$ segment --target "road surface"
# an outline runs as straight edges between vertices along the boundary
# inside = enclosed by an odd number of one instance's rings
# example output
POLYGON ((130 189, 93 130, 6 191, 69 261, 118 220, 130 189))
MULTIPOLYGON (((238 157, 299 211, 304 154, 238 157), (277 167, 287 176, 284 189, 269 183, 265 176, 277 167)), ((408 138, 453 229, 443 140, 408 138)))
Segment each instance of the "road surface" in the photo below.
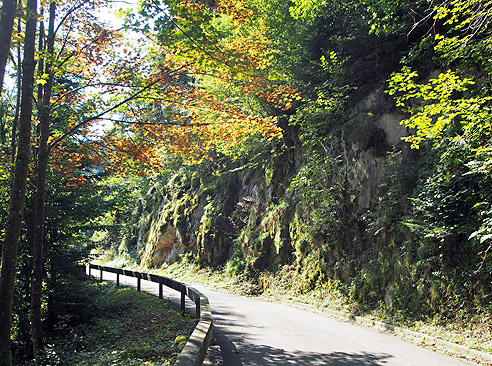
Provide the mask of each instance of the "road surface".
MULTIPOLYGON (((214 335, 222 353, 223 365, 228 366, 310 365, 334 365, 343 366, 347 365, 424 366, 462 366, 475 364, 444 355, 402 340, 396 336, 331 318, 327 315, 265 300, 261 298, 250 298, 211 290, 203 286, 192 285, 209 298, 214 324, 214 335)), ((158 296, 158 284, 142 280, 141 289, 158 296)), ((164 297, 179 303, 180 294, 164 286, 164 297)), ((137 279, 120 275, 120 283, 135 286, 137 279)), ((103 279, 115 281, 116 275, 104 272, 103 279)), ((194 309, 194 305, 191 301, 186 305, 187 309, 194 309)), ((93 271, 97 275, 100 271, 93 271)))

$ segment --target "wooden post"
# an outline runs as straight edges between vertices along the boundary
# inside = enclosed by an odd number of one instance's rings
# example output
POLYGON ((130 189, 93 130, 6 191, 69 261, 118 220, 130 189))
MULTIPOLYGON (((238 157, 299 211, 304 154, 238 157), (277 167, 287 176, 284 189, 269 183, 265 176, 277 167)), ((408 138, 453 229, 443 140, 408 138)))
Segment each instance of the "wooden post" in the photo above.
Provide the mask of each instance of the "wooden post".
POLYGON ((197 299, 199 300, 195 303, 196 309, 196 318, 199 319, 201 314, 200 302, 200 298, 197 299))
POLYGON ((103 279, 103 271, 100 267, 100 281, 104 280, 103 279))
POLYGON ((137 277, 137 291, 141 291, 141 278, 139 277, 137 277))
POLYGON ((184 285, 181 289, 181 312, 184 317, 185 311, 185 288, 184 285))
POLYGON ((89 264, 88 267, 88 274, 90 278, 91 275, 91 264, 89 264))
POLYGON ((118 272, 116 275, 116 285, 119 286, 120 279, 120 275, 118 272))
POLYGON ((161 281, 159 281, 159 299, 163 299, 163 285, 161 281))

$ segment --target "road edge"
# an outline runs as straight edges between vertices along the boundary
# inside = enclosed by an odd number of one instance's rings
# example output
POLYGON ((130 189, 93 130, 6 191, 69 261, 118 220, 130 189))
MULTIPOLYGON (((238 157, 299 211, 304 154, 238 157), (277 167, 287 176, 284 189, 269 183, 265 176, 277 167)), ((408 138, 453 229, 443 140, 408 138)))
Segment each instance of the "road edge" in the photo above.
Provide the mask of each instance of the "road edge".
POLYGON ((340 320, 347 321, 365 326, 383 332, 387 332, 400 337, 406 340, 428 348, 431 347, 435 351, 439 350, 443 353, 462 359, 475 362, 482 365, 492 366, 492 354, 472 349, 466 346, 441 339, 424 333, 418 332, 361 316, 357 316, 349 313, 325 308, 320 308, 313 305, 282 299, 274 300, 274 301, 297 307, 311 310, 319 313, 323 313, 340 320))
MULTIPOLYGON (((181 281, 173 280, 172 281, 181 285, 184 289, 182 295, 184 300, 185 293, 195 304, 199 319, 191 335, 187 341, 183 349, 179 354, 174 366, 199 366, 203 364, 208 349, 212 339, 214 326, 209 300, 203 293, 181 281)), ((86 266, 84 266, 83 271, 86 276, 97 278, 90 273, 92 268, 100 271, 100 275, 99 280, 103 280, 102 275, 104 271, 129 277, 133 277, 138 279, 137 291, 141 291, 140 284, 141 279, 162 285, 166 283, 156 280, 152 276, 162 279, 162 276, 157 276, 147 272, 141 272, 105 266, 90 263, 86 266)), ((165 285, 177 291, 174 285, 165 285)), ((116 285, 119 286, 119 277, 117 277, 116 285)), ((150 295, 156 296, 154 293, 150 295)))
POLYGON ((187 287, 188 291, 192 292, 199 298, 200 308, 200 319, 193 332, 182 351, 180 353, 177 360, 174 364, 174 366, 187 366, 192 365, 197 366, 202 365, 213 336, 213 321, 209 301, 207 297, 196 289, 185 284, 187 287))

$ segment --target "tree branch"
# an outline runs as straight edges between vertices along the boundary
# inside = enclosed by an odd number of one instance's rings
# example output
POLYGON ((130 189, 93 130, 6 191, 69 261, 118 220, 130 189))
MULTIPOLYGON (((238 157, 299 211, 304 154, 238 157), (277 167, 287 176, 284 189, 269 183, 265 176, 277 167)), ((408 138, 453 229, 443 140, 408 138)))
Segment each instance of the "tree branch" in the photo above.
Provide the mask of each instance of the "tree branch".
MULTIPOLYGON (((68 136, 72 135, 74 133, 80 128, 95 120, 101 119, 105 115, 113 111, 131 101, 135 99, 140 95, 151 88, 155 85, 162 82, 162 79, 156 79, 141 89, 130 96, 124 99, 124 100, 92 117, 83 120, 77 124, 73 127, 66 131, 60 136, 53 141, 49 146, 49 152, 54 148, 62 141, 68 136)), ((188 63, 171 72, 174 73, 188 66, 188 63)))

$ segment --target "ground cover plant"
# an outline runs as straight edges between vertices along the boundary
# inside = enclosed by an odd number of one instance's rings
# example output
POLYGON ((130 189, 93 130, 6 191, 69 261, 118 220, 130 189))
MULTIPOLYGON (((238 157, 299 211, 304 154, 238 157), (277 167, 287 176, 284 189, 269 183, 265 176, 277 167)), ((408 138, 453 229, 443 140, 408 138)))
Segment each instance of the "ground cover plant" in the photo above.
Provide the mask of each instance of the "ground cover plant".
POLYGON ((194 328, 195 322, 187 316, 183 316, 171 306, 169 302, 127 287, 119 287, 107 282, 91 282, 86 284, 78 283, 74 287, 77 291, 68 295, 65 308, 58 313, 58 320, 52 331, 47 334, 47 346, 36 360, 25 363, 24 365, 48 365, 52 366, 71 365, 86 365, 99 366, 120 365, 130 366, 137 365, 155 366, 173 365, 194 328))

